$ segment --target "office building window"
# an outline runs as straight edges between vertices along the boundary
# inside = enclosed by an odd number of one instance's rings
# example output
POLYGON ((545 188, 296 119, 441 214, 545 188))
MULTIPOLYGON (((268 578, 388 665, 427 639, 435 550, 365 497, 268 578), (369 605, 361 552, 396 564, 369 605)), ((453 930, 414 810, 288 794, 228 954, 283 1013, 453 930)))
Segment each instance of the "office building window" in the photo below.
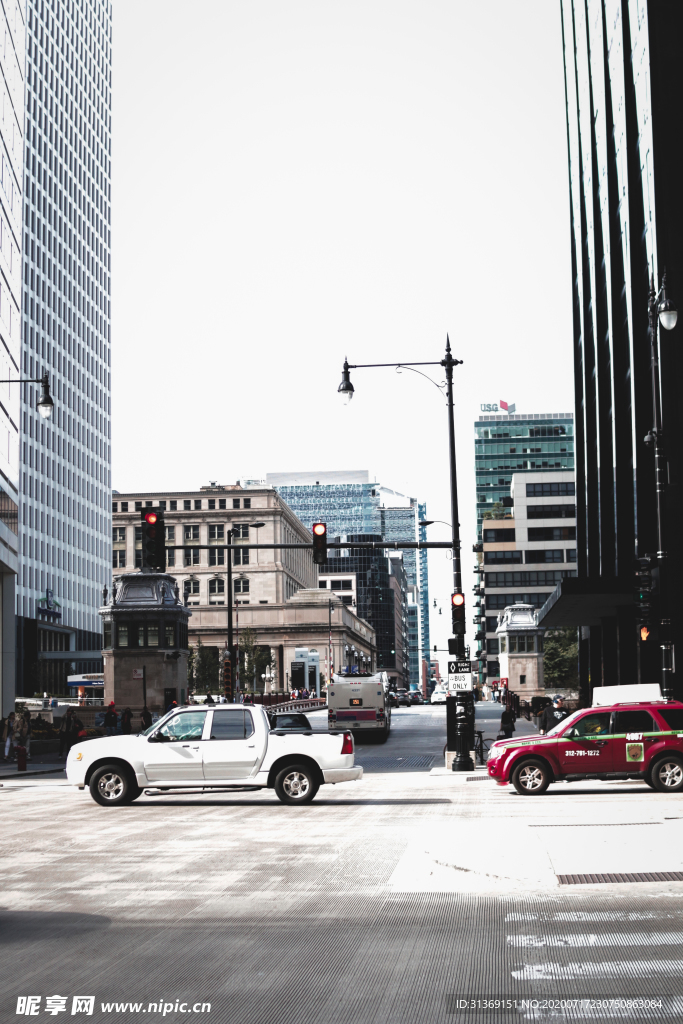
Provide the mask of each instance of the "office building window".
POLYGON ((506 587, 512 585, 523 585, 531 587, 554 586, 564 578, 576 576, 576 570, 568 570, 509 572, 486 572, 485 577, 485 588, 493 588, 506 587))
POLYGON ((208 509, 210 510, 214 510, 216 506, 215 501, 215 499, 208 499, 208 509))
POLYGON ((201 510, 202 506, 202 502, 201 499, 195 499, 194 502, 194 509, 197 510, 201 510))
POLYGON ((135 511, 139 511, 142 510, 142 501, 135 501, 135 511))
POLYGON ((490 638, 492 639, 487 639, 486 643, 487 653, 491 655, 499 655, 499 640, 496 638, 490 638))
POLYGON ((576 519, 576 506, 573 504, 553 504, 551 505, 531 505, 527 506, 527 519, 565 518, 576 519))
POLYGON ((124 568, 126 565, 126 550, 118 550, 114 549, 113 552, 113 569, 124 568))
POLYGON ((118 544, 125 543, 126 539, 126 531, 125 527, 113 527, 113 543, 118 544))
POLYGON ((577 549, 566 549, 566 558, 567 562, 575 563, 577 559, 577 549))
POLYGON ((185 580, 183 586, 183 591, 186 603, 195 605, 199 604, 199 597, 200 589, 198 580, 185 580))
POLYGON ((187 542, 199 542, 199 525, 187 525, 183 528, 184 530, 184 540, 187 544, 187 542))
POLYGON ((226 503, 226 499, 219 499, 219 509, 226 509, 227 505, 226 503))
POLYGON ((128 512, 129 508, 128 507, 129 503, 126 501, 127 502, 122 501, 120 504, 120 511, 123 512, 128 512))
POLYGON ((483 529, 483 537, 484 543, 515 543, 515 528, 501 528, 499 529, 483 529))
POLYGON ((243 501, 243 508, 246 509, 250 509, 251 507, 251 499, 249 498, 244 498, 243 501))
POLYGON ((177 500, 170 500, 169 503, 169 510, 172 511, 177 511, 177 500))
POLYGON ((224 524, 209 524, 209 542, 224 542, 224 524))
POLYGON ((212 566, 225 565, 225 548, 211 548, 209 551, 209 565, 212 566))
POLYGON ((557 541, 576 540, 576 527, 530 527, 528 530, 528 539, 530 542, 537 541, 557 541))
POLYGON ((192 505, 190 499, 184 499, 183 503, 184 509, 185 510, 191 510, 192 505))
POLYGON ((117 628, 117 647, 129 647, 129 636, 128 625, 124 624, 119 624, 117 628))
POLYGON ((559 563, 564 562, 564 549, 548 549, 544 550, 525 550, 525 562, 528 564, 559 563))
POLYGON ((175 545, 175 526, 165 526, 165 539, 167 545, 175 545))
POLYGON ((234 509, 239 509, 240 507, 240 499, 238 498, 233 498, 232 503, 233 510, 234 509))
POLYGON ((142 568, 142 553, 141 549, 135 549, 135 568, 142 568))
POLYGON ((209 604, 223 604, 225 599, 225 581, 222 579, 211 579, 209 582, 209 604))
POLYGON ((175 629, 173 624, 167 624, 165 627, 165 642, 167 648, 171 648, 175 647, 175 629))
POLYGON ((175 566, 175 557, 176 553, 174 549, 168 549, 167 547, 166 554, 167 567, 175 566))
POLYGON ((250 579, 236 579, 234 582, 234 590, 235 594, 241 593, 244 594, 249 593, 250 589, 250 579))
POLYGON ((325 581, 319 580, 319 588, 327 588, 327 581, 325 581))
POLYGON ((575 482, 568 482, 566 483, 526 483, 526 497, 532 497, 563 496, 575 496, 575 482))
POLYGON ((484 554, 484 560, 485 564, 506 563, 522 563, 522 551, 486 551, 484 554))
POLYGON ((116 513, 117 511, 118 513, 118 502, 114 502, 116 501, 112 502, 112 512, 116 513))
POLYGON ((159 503, 159 509, 163 511, 165 511, 167 507, 167 502, 164 500, 160 500, 159 503))
POLYGON ((184 552, 184 566, 195 566, 200 564, 200 552, 198 548, 186 548, 184 552))
POLYGON ((233 565, 247 565, 250 561, 249 557, 250 553, 248 549, 242 550, 238 548, 233 549, 233 565))
POLYGON ((497 628, 498 622, 498 616, 487 616, 486 619, 486 632, 495 632, 497 628))

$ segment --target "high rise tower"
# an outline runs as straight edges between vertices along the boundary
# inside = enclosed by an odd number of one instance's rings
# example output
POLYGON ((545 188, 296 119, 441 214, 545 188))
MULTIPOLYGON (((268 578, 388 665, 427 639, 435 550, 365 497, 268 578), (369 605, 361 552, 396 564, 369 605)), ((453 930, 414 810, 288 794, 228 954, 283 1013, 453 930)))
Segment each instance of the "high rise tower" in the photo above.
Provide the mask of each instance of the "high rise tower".
POLYGON ((110 375, 111 75, 112 6, 108 0, 28 0, 26 10, 26 112, 24 149, 22 371, 27 377, 49 372, 54 402, 53 420, 41 423, 35 412, 35 385, 22 388, 21 413, 20 573, 17 587, 18 693, 32 693, 37 689, 64 693, 69 661, 58 657, 39 662, 39 651, 93 651, 93 661, 74 659, 81 671, 99 667, 101 591, 111 576, 110 375))

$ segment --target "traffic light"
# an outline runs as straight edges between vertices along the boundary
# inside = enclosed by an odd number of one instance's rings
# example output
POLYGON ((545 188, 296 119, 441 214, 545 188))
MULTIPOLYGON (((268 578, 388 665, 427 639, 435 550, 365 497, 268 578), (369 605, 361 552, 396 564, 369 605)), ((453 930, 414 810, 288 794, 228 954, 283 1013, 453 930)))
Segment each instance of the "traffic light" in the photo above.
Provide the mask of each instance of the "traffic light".
POLYGON ((315 564, 320 565, 327 563, 327 527, 325 523, 314 523, 312 526, 313 542, 313 559, 315 564))
POLYGON ((141 516, 142 555, 141 562, 141 569, 151 571, 165 571, 166 566, 164 510, 141 509, 141 516))
POLYGON ((653 560, 647 556, 635 560, 634 565, 636 572, 634 597, 636 608, 636 621, 638 625, 649 626, 651 621, 652 609, 652 599, 654 583, 652 570, 653 566, 653 560))
POLYGON ((465 621, 465 598, 463 592, 454 592, 451 599, 452 607, 452 623, 454 636, 462 635, 466 632, 465 621))

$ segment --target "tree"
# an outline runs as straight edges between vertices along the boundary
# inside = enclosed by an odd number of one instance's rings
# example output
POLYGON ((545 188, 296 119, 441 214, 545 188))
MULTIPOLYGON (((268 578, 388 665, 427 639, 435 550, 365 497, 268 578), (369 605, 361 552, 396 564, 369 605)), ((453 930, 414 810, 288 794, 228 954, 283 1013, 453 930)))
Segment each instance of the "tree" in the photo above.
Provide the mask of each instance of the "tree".
POLYGON ((510 515, 506 508, 501 501, 495 501, 490 510, 485 511, 483 514, 483 519, 497 519, 510 518, 510 515))
POLYGON ((260 645, 256 644, 256 634, 254 630, 248 627, 241 631, 239 639, 239 673, 241 689, 245 691, 252 690, 256 691, 260 683, 260 678, 267 668, 272 666, 272 653, 269 646, 260 645))
POLYGON ((190 649, 188 660, 188 688, 195 687, 198 692, 208 693, 219 688, 219 652, 217 647, 204 647, 199 636, 196 647, 190 649))
POLYGON ((543 662, 544 684, 546 689, 578 687, 578 637, 577 630, 569 627, 546 631, 544 638, 544 655, 543 662))

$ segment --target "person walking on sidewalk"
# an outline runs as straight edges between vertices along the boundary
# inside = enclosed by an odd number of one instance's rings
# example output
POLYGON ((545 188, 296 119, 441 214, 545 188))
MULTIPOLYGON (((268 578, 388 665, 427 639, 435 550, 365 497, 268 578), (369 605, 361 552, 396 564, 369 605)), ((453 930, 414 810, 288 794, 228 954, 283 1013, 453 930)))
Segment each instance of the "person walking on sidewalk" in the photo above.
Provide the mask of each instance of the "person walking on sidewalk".
POLYGON ((7 761, 12 759, 9 754, 13 749, 13 744, 15 724, 15 712, 11 711, 3 725, 2 739, 4 746, 4 755, 3 760, 7 761))
POLYGON ((556 695, 553 699, 553 704, 545 708, 540 717, 539 728, 540 734, 544 735, 569 716, 569 712, 564 706, 564 701, 562 695, 556 695))
POLYGON ((104 723, 105 731, 107 736, 115 736, 117 732, 118 720, 118 715, 116 711, 114 702, 112 701, 108 707, 104 717, 104 723))
POLYGON ((31 760, 30 749, 32 733, 31 715, 29 711, 25 711, 23 716, 26 726, 24 737, 24 745, 26 749, 26 754, 27 760, 31 760))
POLYGON ((82 723, 75 715, 72 708, 68 708, 66 713, 62 719, 59 730, 59 741, 60 745, 59 754, 59 759, 67 757, 72 745, 76 742, 79 732, 83 727, 82 723))
POLYGON ((132 718, 132 713, 129 707, 126 707, 121 714, 121 730, 122 734, 131 734, 132 718))
POLYGON ((152 718, 151 713, 145 704, 141 713, 141 719, 143 731, 147 729, 152 725, 152 718))
POLYGON ((514 720, 514 716, 512 712, 506 708, 502 713, 501 717, 500 730, 503 735, 503 738, 507 739, 512 737, 512 734, 515 729, 514 720))

